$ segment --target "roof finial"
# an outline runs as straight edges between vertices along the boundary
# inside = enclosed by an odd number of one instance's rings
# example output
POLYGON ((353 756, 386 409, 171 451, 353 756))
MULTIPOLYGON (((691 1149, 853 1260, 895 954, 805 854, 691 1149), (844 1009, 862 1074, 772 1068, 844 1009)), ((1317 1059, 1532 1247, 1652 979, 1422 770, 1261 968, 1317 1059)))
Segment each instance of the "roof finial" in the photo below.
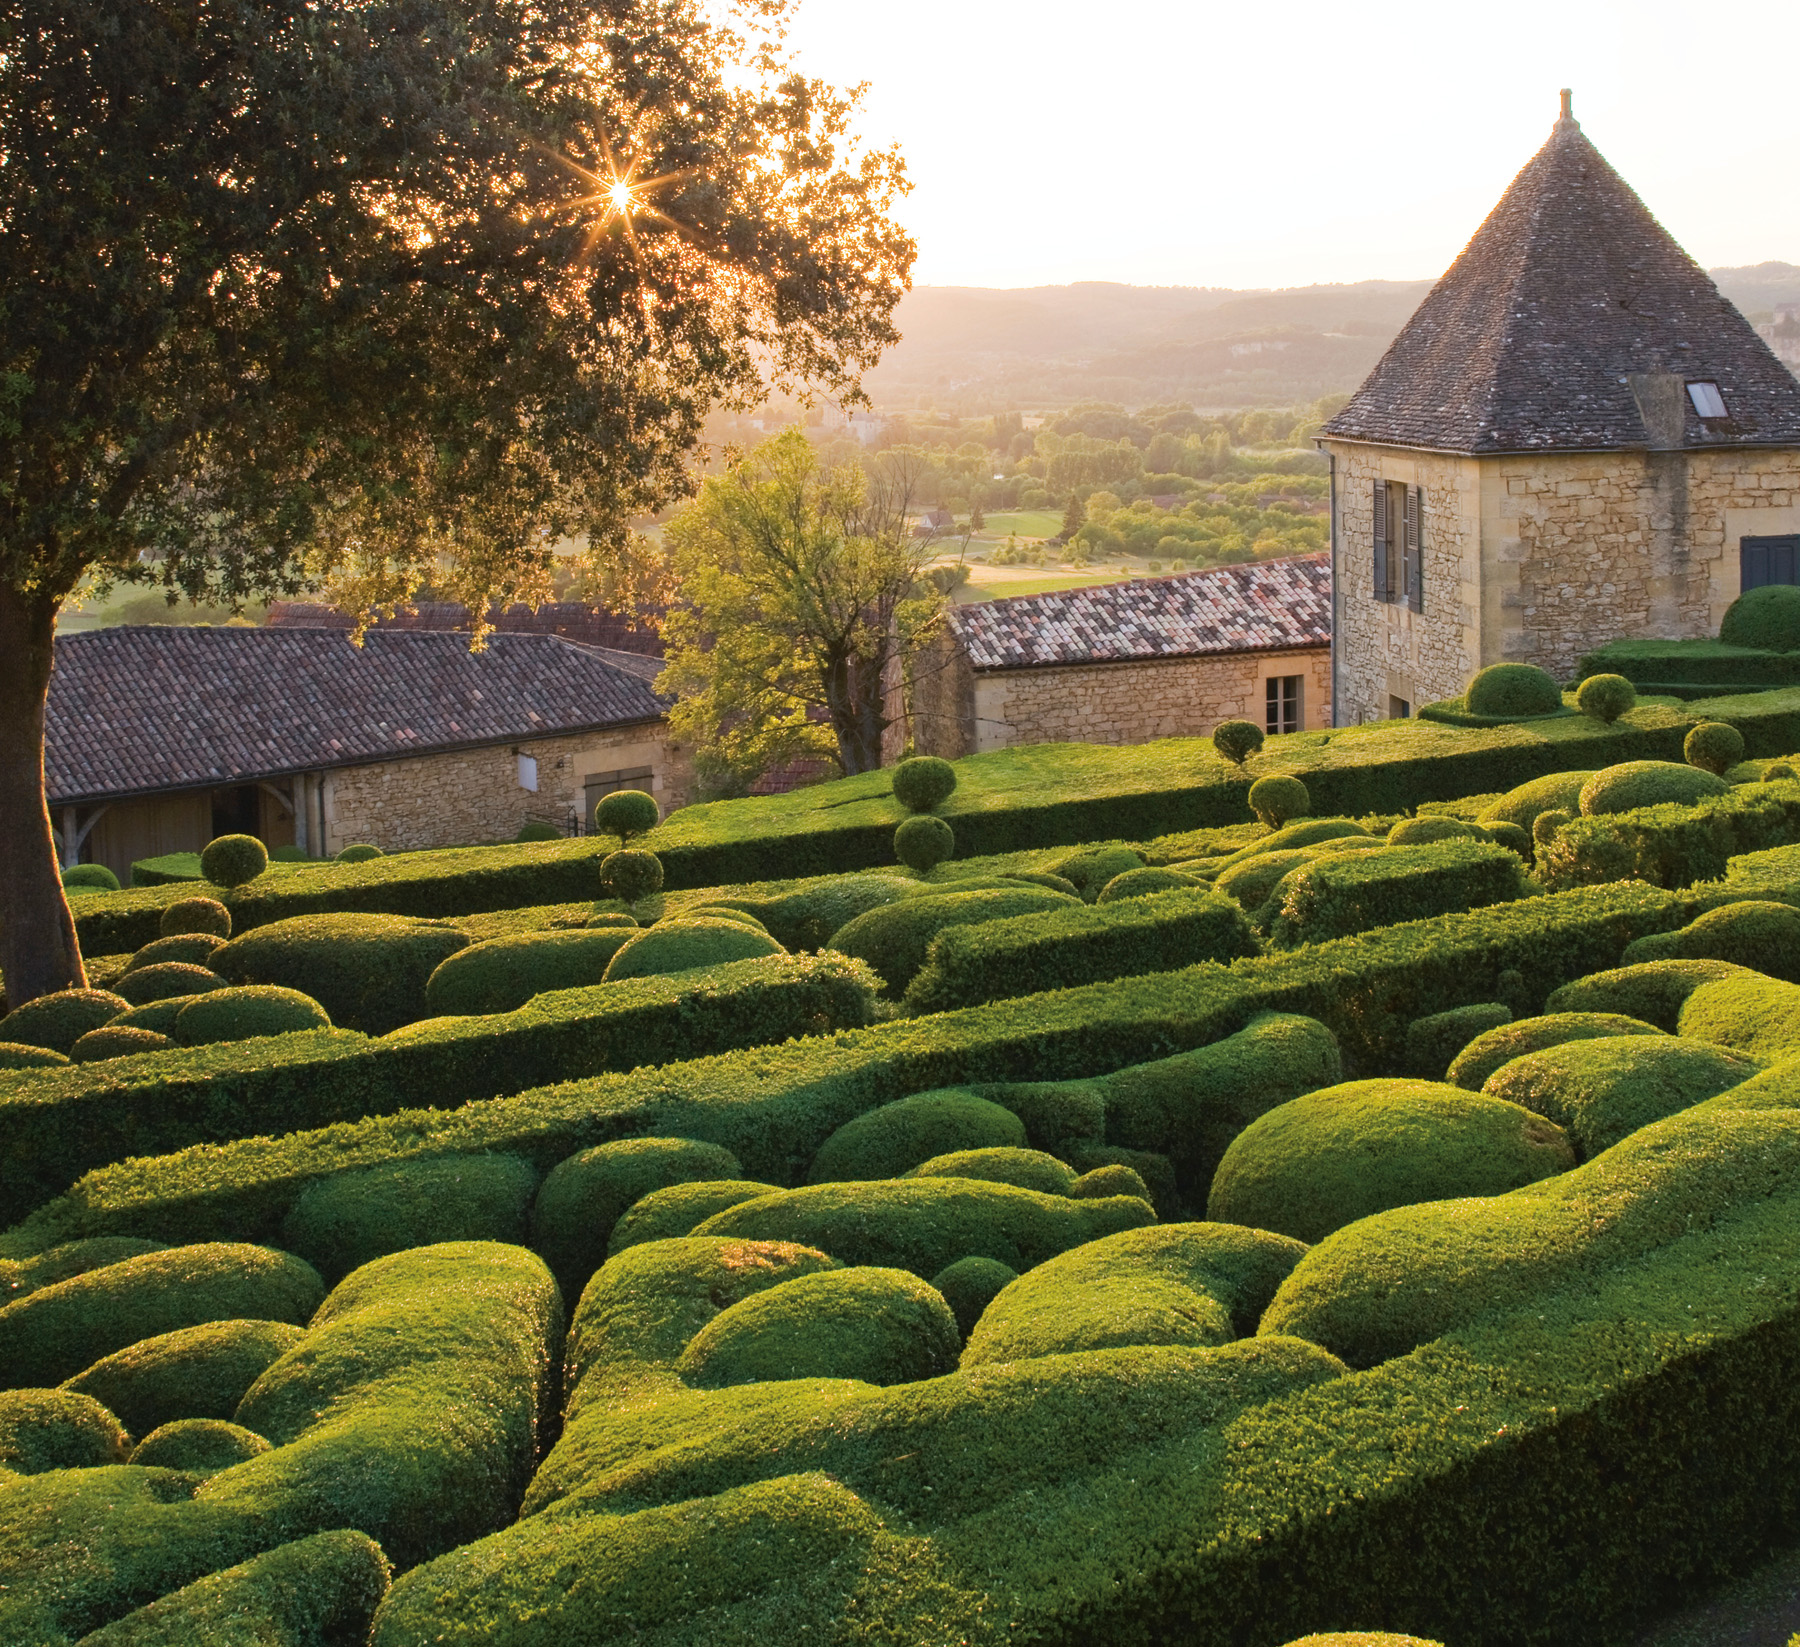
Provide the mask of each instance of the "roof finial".
POLYGON ((1560 115, 1558 123, 1559 127, 1579 129, 1578 124, 1574 119, 1572 113, 1572 89, 1563 87, 1560 91, 1560 115))

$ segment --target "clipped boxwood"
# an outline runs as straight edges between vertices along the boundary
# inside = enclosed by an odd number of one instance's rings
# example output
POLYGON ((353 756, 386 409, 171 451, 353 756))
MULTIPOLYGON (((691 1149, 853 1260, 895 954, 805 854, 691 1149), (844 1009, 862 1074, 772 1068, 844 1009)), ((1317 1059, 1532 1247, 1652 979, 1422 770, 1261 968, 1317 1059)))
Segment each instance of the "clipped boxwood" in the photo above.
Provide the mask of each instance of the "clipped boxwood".
POLYGON ((1719 639, 1723 644, 1780 653, 1800 652, 1800 589, 1785 584, 1770 584, 1745 591, 1729 606, 1721 622, 1719 639))
POLYGON ((126 1462, 128 1439, 118 1417, 92 1396, 63 1389, 0 1390, 0 1470, 29 1476, 53 1470, 94 1468, 126 1462))
POLYGON ((1108 846, 1083 850, 1055 861, 1048 866, 1049 872, 1073 884, 1084 901, 1094 902, 1103 887, 1118 876, 1145 864, 1141 854, 1132 848, 1121 846, 1108 846))
POLYGON ((258 1377, 302 1338, 305 1329, 286 1320, 222 1319, 151 1336, 103 1357, 63 1382, 63 1388, 93 1397, 116 1415, 132 1434, 142 1437, 165 1425, 181 1419, 229 1419, 258 1377))
POLYGON ((115 1022, 83 1035, 70 1052, 70 1062, 88 1063, 172 1048, 176 1043, 167 1035, 143 1028, 123 1025, 115 1022))
POLYGON ((133 1236, 96 1236, 64 1243, 21 1260, 0 1259, 0 1289, 4 1289, 6 1301, 11 1302, 37 1289, 148 1252, 167 1250, 164 1243, 133 1236))
POLYGON ((615 953, 639 933, 636 924, 529 933, 477 942, 448 956, 432 973, 426 985, 424 1004, 429 1015, 472 1015, 512 1011, 546 991, 600 984, 615 953))
POLYGON ((1025 1142, 1026 1126, 1012 1110, 962 1090, 920 1093, 868 1111, 835 1130, 817 1150, 807 1174, 809 1184, 897 1178, 926 1161, 953 1151, 1020 1146, 1025 1142))
POLYGON ((49 1048, 17 1042, 0 1041, 0 1072, 31 1070, 66 1066, 70 1061, 69 1055, 49 1048))
POLYGON ((1386 844, 1392 846, 1425 846, 1448 840, 1488 840, 1486 829, 1457 818, 1434 814, 1428 814, 1401 820, 1390 828, 1385 838, 1386 844))
POLYGON ((1729 962, 1789 982, 1800 983, 1800 910, 1789 904, 1747 899, 1710 910, 1679 930, 1643 936, 1627 947, 1623 959, 1628 964, 1666 960, 1708 960, 1729 962))
POLYGON ((1580 813, 1591 816, 1631 811, 1644 807, 1672 803, 1685 805, 1730 792, 1725 780, 1697 767, 1662 761, 1645 760, 1624 763, 1598 771, 1582 785, 1579 796, 1580 813))
POLYGON ((1291 1100, 1252 1121, 1229 1145, 1213 1179, 1206 1210, 1209 1219, 1272 1230, 1312 1245, 1346 1224, 1392 1208, 1461 1197, 1498 1195, 1571 1168, 1577 1157, 1562 1127, 1516 1104, 1439 1082, 1399 1079, 1352 1081, 1291 1100))
POLYGON ((1477 1035, 1512 1022, 1511 1008, 1500 1002, 1481 1002, 1416 1019, 1407 1027, 1405 1047, 1406 1073, 1420 1079, 1441 1082, 1453 1060, 1477 1035))
POLYGON ((110 1022, 133 1004, 114 993, 102 990, 83 989, 62 991, 38 997, 0 1018, 0 1040, 11 1044, 41 1047, 67 1056, 81 1036, 110 1022))
POLYGON ((115 992, 135 1007, 148 1005, 161 1000, 192 996, 227 987, 226 980, 215 972, 199 964, 177 961, 165 961, 126 971, 117 981, 115 992))
POLYGON ((1653 1025, 1621 1014, 1567 1011, 1542 1015, 1504 1024, 1475 1036, 1450 1064, 1445 1080, 1450 1084, 1477 1093, 1495 1071, 1513 1059, 1573 1041, 1624 1036, 1659 1036, 1665 1033, 1653 1025))
POLYGON ((952 1151, 937 1155, 904 1173, 908 1177, 959 1177, 1005 1183, 1042 1193, 1068 1195, 1076 1193, 1078 1175, 1065 1161, 1044 1152, 1016 1146, 986 1146, 952 1151))
POLYGON ((1305 784, 1295 776, 1280 773, 1263 776, 1251 785, 1246 798, 1250 809, 1262 823, 1272 831, 1278 831, 1295 820, 1306 816, 1311 808, 1311 799, 1305 784))
POLYGON ((917 756, 900 761, 893 770, 892 787, 895 798, 912 813, 928 813, 950 797, 957 785, 956 769, 949 761, 930 756, 917 756))
POLYGON ((1469 715, 1500 719, 1522 719, 1557 714, 1563 706, 1560 688, 1553 677, 1537 666, 1520 663, 1499 663, 1484 667, 1469 679, 1464 694, 1464 704, 1469 715))
POLYGON ((1125 872, 1105 884, 1097 895, 1095 902, 1102 905, 1133 898, 1139 898, 1165 891, 1191 889, 1204 885, 1197 877, 1172 869, 1156 867, 1146 867, 1125 872))
POLYGON ((255 985, 240 987, 225 987, 189 998, 174 1020, 173 1037, 184 1045, 192 1047, 332 1028, 331 1022, 320 1003, 297 990, 270 985, 255 985))
POLYGON ((229 909, 216 899, 202 896, 176 897, 163 907, 157 924, 159 935, 164 938, 179 936, 205 935, 227 940, 232 934, 232 917, 229 909))
POLYGON ((1752 973, 1745 973, 1725 979, 1701 984, 1693 990, 1681 1008, 1677 1028, 1681 1037, 1711 1044, 1776 1064, 1800 1053, 1800 987, 1752 973))
POLYGON ((1619 1014, 1675 1034, 1681 1012, 1689 996, 1704 984, 1730 978, 1756 976, 1751 969, 1726 961, 1703 959, 1678 959, 1636 963, 1602 971, 1572 981, 1552 993, 1545 1002, 1547 1014, 1619 1014))
POLYGON ((120 884, 116 875, 104 865, 88 863, 75 865, 63 870, 61 874, 62 885, 70 891, 120 891, 120 884))
POLYGON ((783 953, 780 944, 768 934, 732 920, 676 918, 626 938, 627 942, 618 948, 605 968, 604 981, 611 983, 631 979, 675 974, 783 953))
POLYGON ((1526 782, 1507 792, 1479 813, 1477 821, 1483 824, 1505 822, 1531 831, 1538 817, 1545 812, 1558 811, 1572 813, 1578 809, 1581 791, 1587 782, 1599 774, 1591 770, 1575 770, 1549 774, 1526 782))
POLYGON ((178 962, 207 967, 212 955, 226 940, 211 932, 188 932, 159 938, 134 953, 125 969, 126 975, 164 962, 178 962))
POLYGON ((763 1195, 780 1193, 783 1186, 743 1179, 712 1179, 666 1185, 640 1198, 618 1218, 607 1241, 606 1256, 609 1261, 631 1247, 647 1242, 685 1237, 714 1214, 763 1195))
POLYGON ((932 1278, 931 1284, 950 1307, 963 1340, 968 1340, 987 1307, 1019 1276, 1015 1270, 995 1260, 982 1257, 970 1257, 955 1261, 932 1278))
POLYGON ((936 815, 920 814, 905 819, 895 830, 893 843, 895 857, 899 863, 922 875, 928 874, 939 864, 953 858, 955 850, 955 835, 950 825, 936 815))
POLYGON ((1073 907, 1073 900, 1047 889, 1022 886, 1015 890, 990 889, 973 891, 920 894, 872 910, 854 919, 832 936, 831 949, 867 961, 894 995, 902 995, 925 963, 931 940, 946 928, 1073 907))
POLYGON ((1271 896, 1270 939, 1280 949, 1345 937, 1376 928, 1509 901, 1535 892, 1517 856, 1507 848, 1485 841, 1449 840, 1437 844, 1366 853, 1332 853, 1288 873, 1271 896))
POLYGON ((145 1435, 131 1453, 129 1463, 140 1467, 169 1469, 207 1477, 270 1451, 269 1442, 250 1430, 226 1420, 201 1418, 175 1420, 145 1435))
POLYGON ((200 868, 205 881, 230 890, 248 884, 263 874, 268 866, 268 854, 264 843, 255 837, 244 834, 230 834, 213 839, 200 853, 200 868))

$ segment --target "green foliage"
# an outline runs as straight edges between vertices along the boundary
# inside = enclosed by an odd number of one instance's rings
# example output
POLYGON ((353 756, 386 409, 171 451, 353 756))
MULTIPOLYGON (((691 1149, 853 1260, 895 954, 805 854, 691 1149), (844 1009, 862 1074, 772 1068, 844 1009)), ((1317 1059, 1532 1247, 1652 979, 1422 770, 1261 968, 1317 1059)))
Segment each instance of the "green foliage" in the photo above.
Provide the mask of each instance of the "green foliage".
POLYGON ((70 1062, 88 1063, 172 1048, 176 1044, 170 1036, 143 1028, 121 1025, 115 1022, 84 1034, 76 1043, 69 1055, 70 1062))
POLYGON ((1052 864, 1051 873, 1072 883, 1084 901, 1091 903, 1096 901, 1101 890, 1119 875, 1143 866, 1144 859, 1137 851, 1122 846, 1077 852, 1052 864))
POLYGON ((252 1318, 298 1323, 308 1319, 325 1294, 316 1272, 302 1260, 264 1248, 240 1244, 208 1243, 146 1253, 43 1286, 0 1308, 0 1388, 33 1385, 49 1387, 77 1375, 103 1357, 148 1338, 212 1321, 252 1318))
POLYGON ((1589 676, 1582 680, 1576 690, 1576 707, 1582 713, 1610 725, 1636 706, 1637 690, 1628 678, 1619 674, 1601 673, 1589 676))
POLYGON ((126 1434, 118 1418, 93 1397, 63 1389, 16 1389, 0 1392, 0 1470, 32 1475, 52 1470, 91 1468, 124 1463, 127 1455, 126 1434))
POLYGON ((718 905, 704 904, 687 908, 681 911, 679 919, 720 919, 733 921, 757 931, 768 932, 759 918, 745 910, 729 905, 718 905))
POLYGON ((232 930, 232 915, 224 904, 209 897, 180 897, 162 907, 157 924, 159 934, 163 937, 200 934, 214 936, 222 940, 230 938, 232 930))
POLYGON ((1340 1227, 1391 1208, 1464 1197, 1498 1195, 1574 1166, 1575 1154, 1563 1129, 1514 1104, 1433 1081, 1378 1079, 1351 1082, 1295 1098, 1252 1121, 1230 1144, 1213 1179, 1207 1205, 1208 1218, 1279 1232, 1312 1245, 1340 1227))
POLYGON ((255 881, 268 867, 267 849, 257 837, 241 834, 230 834, 213 839, 200 853, 201 872, 207 881, 222 888, 233 889, 255 881))
POLYGON ((62 991, 38 997, 0 1018, 0 1039, 12 1044, 39 1047, 67 1055, 84 1034, 103 1026, 132 1005, 117 994, 108 991, 87 989, 62 991))
POLYGON ((1800 590, 1791 585, 1771 584, 1744 591, 1728 608, 1721 622, 1719 641, 1726 645, 1782 653, 1800 652, 1800 590))
POLYGON ((121 887, 116 875, 107 866, 96 864, 77 864, 63 870, 61 878, 65 888, 71 890, 93 889, 117 892, 121 887))
POLYGON ((193 1644, 222 1647, 337 1647, 338 1643, 363 1640, 374 1611, 389 1587, 391 1569, 379 1546, 362 1533, 341 1529, 294 1541, 174 1591, 85 1638, 88 1647, 188 1647, 193 1644))
POLYGON ((1015 1146, 982 1146, 941 1153, 903 1173, 908 1177, 961 1177, 1009 1184, 1041 1193, 1069 1195, 1076 1193, 1077 1173, 1059 1158, 1040 1151, 1015 1146))
POLYGON ((903 760, 894 767, 892 782, 894 796, 909 811, 915 813, 930 813, 955 791, 957 780, 956 769, 947 761, 933 756, 919 756, 903 760))
POLYGON ((1559 809, 1549 809, 1538 814, 1532 825, 1532 837, 1535 845, 1540 848, 1550 846, 1560 833, 1571 821, 1571 814, 1559 809))
POLYGON ((1492 840, 1510 850, 1524 863, 1530 863, 1534 856, 1534 845, 1532 836, 1524 829, 1517 825, 1505 822, 1496 822, 1483 826, 1492 840))
POLYGON ((212 955, 226 940, 211 933, 193 932, 158 938, 132 955, 125 971, 130 973, 163 963, 183 963, 207 967, 212 955))
POLYGON ((923 893, 868 911, 846 924, 832 937, 831 949, 868 962, 893 995, 902 995, 925 965, 932 940, 949 928, 1073 908, 1072 899, 1046 889, 1021 886, 1015 890, 989 889, 965 892, 923 893))
POLYGON ((954 856, 955 837, 950 825, 938 817, 921 814, 904 820, 894 831, 894 853, 898 862, 922 875, 926 875, 939 864, 954 856))
POLYGON ((621 850, 626 848, 631 839, 655 829, 661 820, 660 808, 652 795, 640 790, 617 790, 602 797, 596 805, 592 822, 595 832, 617 836, 621 850))
POLYGON ((1248 861, 1279 852, 1320 846, 1331 842, 1360 843, 1369 846, 1376 844, 1366 829, 1346 818, 1308 818, 1290 824, 1223 857, 1215 867, 1215 873, 1221 877, 1248 861))
POLYGON ((1452 839, 1433 845, 1364 853, 1332 853, 1289 872, 1271 895, 1270 937, 1276 947, 1291 948, 1346 937, 1373 929, 1514 900, 1534 891, 1516 854, 1492 842, 1452 839))
POLYGON ((772 937, 734 921, 701 918, 668 921, 629 937, 607 964, 603 980, 609 984, 625 980, 686 973, 699 968, 713 968, 740 961, 781 955, 781 947, 772 937))
POLYGON ((194 963, 171 960, 128 970, 117 980, 115 992, 135 1007, 179 996, 193 996, 226 987, 225 979, 208 968, 194 963))
POLYGON ((1792 984, 1745 972, 1726 978, 1701 984, 1693 990, 1680 1010, 1677 1026, 1679 1036, 1719 1046, 1774 1064, 1800 1053, 1800 991, 1792 984))
POLYGON ((195 1475, 209 1476, 270 1451, 268 1442, 248 1429, 220 1418, 177 1419, 145 1435, 133 1450, 129 1462, 136 1466, 176 1470, 195 1475))
MULTIPOLYGON (((1479 1034, 1511 1023, 1513 1015, 1509 1007, 1500 1002, 1481 1002, 1415 1019, 1406 1029, 1405 1062, 1407 1073, 1419 1079, 1436 1082, 1444 1080, 1449 1067, 1458 1054, 1479 1034)), ((1582 1010, 1577 1008, 1552 1010, 1582 1010)))
POLYGON ((82 1239, 52 1247, 24 1260, 0 1260, 0 1288, 4 1288, 9 1302, 39 1288, 147 1252, 166 1250, 163 1243, 133 1236, 100 1236, 82 1239))
POLYGON ((1212 745, 1222 759, 1240 768, 1252 757, 1263 749, 1266 736, 1262 728, 1248 720, 1234 719, 1220 722, 1211 735, 1212 745))
POLYGON ((1385 838, 1387 846, 1426 846, 1449 840, 1489 840, 1489 835, 1484 828, 1455 818, 1438 815, 1424 815, 1401 820, 1390 828, 1385 838))
POLYGON ((601 887, 611 895, 632 904, 659 891, 664 883, 663 865, 654 853, 639 849, 624 848, 603 858, 599 868, 601 887))
POLYGON ((426 983, 424 1007, 431 1016, 510 1012, 548 991, 600 984, 615 953, 638 933, 635 925, 605 927, 528 933, 479 942, 450 954, 434 969, 426 983))
POLYGON ((555 841, 563 839, 563 832, 553 824, 542 820, 529 820, 520 827, 514 838, 515 842, 521 844, 555 841))
POLYGON ((134 1007, 111 1020, 104 1028, 109 1031, 122 1029, 143 1030, 173 1039, 175 1022, 183 1009, 199 996, 176 996, 138 1007, 134 1007))
POLYGON ((111 1411, 132 1434, 142 1436, 180 1419, 229 1419, 259 1375, 303 1338, 303 1328, 283 1321, 258 1319, 222 1319, 151 1336, 104 1356, 65 1382, 63 1388, 93 1397, 111 1411))
POLYGON ((1165 891, 1196 888, 1204 884, 1196 877, 1168 868, 1147 867, 1127 871, 1109 881, 1101 888, 1094 901, 1102 905, 1165 891))
POLYGON ((1250 787, 1247 798, 1250 809, 1265 826, 1274 831, 1307 814, 1311 806, 1311 799, 1305 784, 1295 777, 1284 774, 1270 774, 1258 779, 1250 787))
POLYGON ((1618 1014, 1650 1024, 1672 1034, 1676 1033, 1681 1011, 1690 995, 1704 984, 1730 978, 1752 976, 1750 969, 1719 959, 1676 959, 1636 963, 1602 971, 1574 980, 1553 992, 1545 1002, 1547 1014, 1618 1014))
POLYGON ((783 1186, 743 1179, 710 1179, 658 1187, 632 1204, 618 1219, 607 1242, 606 1255, 609 1260, 629 1248, 651 1241, 683 1238, 717 1212, 763 1195, 779 1193, 783 1186))
POLYGON ((379 847, 369 843, 354 843, 341 849, 333 861, 343 865, 352 866, 372 861, 385 855, 379 847))
POLYGON ((920 1093, 867 1111, 835 1130, 820 1146, 806 1175, 809 1184, 898 1178, 931 1159, 957 1151, 1018 1147, 1025 1143, 1026 1127, 1012 1110, 964 1091, 920 1093))
POLYGON ((1764 767, 1762 776, 1764 782, 1793 781, 1800 775, 1791 763, 1784 761, 1773 761, 1764 767))
POLYGON ((444 1242, 485 1241, 522 1244, 539 1173, 531 1163, 514 1155, 497 1154, 427 1157, 351 1171, 306 1187, 282 1224, 282 1245, 310 1261, 328 1281, 336 1281, 367 1262, 388 1254, 444 1242))
POLYGON ((1653 1025, 1621 1014, 1563 1011, 1504 1024, 1475 1036, 1450 1064, 1446 1077, 1449 1084, 1471 1092, 1482 1091, 1491 1074, 1513 1059, 1573 1041, 1620 1036, 1658 1036, 1664 1033, 1653 1025))
POLYGON ((0 1072, 58 1067, 70 1063, 69 1055, 52 1049, 18 1042, 0 1041, 0 1072))
POLYGON ((1513 720, 1555 714, 1563 708, 1561 691, 1553 677, 1537 666, 1517 663, 1502 663, 1486 666, 1469 679, 1464 695, 1464 703, 1470 715, 1513 720))
POLYGON ((1018 1277, 1017 1272, 1006 1265, 985 1257, 968 1257, 953 1262, 932 1278, 931 1284, 950 1307, 962 1339, 966 1341, 974 1331, 983 1313, 998 1295, 1018 1277))
POLYGON ((694 1336, 677 1365, 681 1377, 694 1388, 713 1389, 777 1379, 854 1379, 883 1387, 939 1376, 955 1370, 960 1334, 948 1304, 928 1283, 905 1271, 867 1266, 833 1270, 789 1279, 730 1305, 694 1336))
POLYGON ((1580 791, 1579 804, 1581 813, 1588 816, 1624 812, 1663 803, 1692 804, 1704 798, 1726 794, 1729 788, 1720 777, 1692 766, 1660 761, 1633 761, 1603 769, 1589 778, 1580 791))
POLYGON ((223 988, 189 999, 174 1021, 173 1039, 190 1047, 296 1033, 333 1027, 321 1003, 297 990, 266 984, 223 988))
POLYGON ((531 1208, 530 1244, 544 1257, 568 1298, 578 1298, 589 1276, 605 1262, 614 1226, 626 1212, 647 1195, 672 1186, 742 1178, 742 1168, 736 1156, 717 1144, 676 1137, 640 1137, 616 1140, 574 1153, 556 1164, 545 1177, 531 1208))
POLYGON ((1034 1268, 990 1304, 964 1349, 963 1368, 1129 1346, 1216 1346, 1250 1333, 1276 1290, 1305 1251, 1299 1242, 1260 1230, 1242 1230, 1213 1222, 1132 1229, 1063 1253, 1034 1268))
POLYGON ((1712 909, 1677 931, 1646 935, 1629 945, 1622 956, 1626 964, 1668 960, 1708 960, 1729 962, 1789 982, 1800 983, 1800 910, 1789 904, 1747 899, 1712 909))
POLYGON ((1743 759, 1745 747, 1743 736, 1735 727, 1725 722, 1701 722, 1688 733, 1683 745, 1684 760, 1690 765, 1720 777, 1743 759))
POLYGON ((1581 791, 1586 782, 1598 773, 1584 770, 1552 773, 1517 786, 1480 812, 1477 821, 1485 825, 1493 823, 1510 823, 1535 833, 1536 820, 1545 813, 1560 812, 1566 815, 1578 810, 1581 791))
POLYGON ((794 891, 761 897, 735 897, 730 902, 756 917, 777 940, 791 950, 822 949, 833 935, 857 916, 916 891, 919 884, 908 876, 866 873, 858 875, 822 878, 794 891))

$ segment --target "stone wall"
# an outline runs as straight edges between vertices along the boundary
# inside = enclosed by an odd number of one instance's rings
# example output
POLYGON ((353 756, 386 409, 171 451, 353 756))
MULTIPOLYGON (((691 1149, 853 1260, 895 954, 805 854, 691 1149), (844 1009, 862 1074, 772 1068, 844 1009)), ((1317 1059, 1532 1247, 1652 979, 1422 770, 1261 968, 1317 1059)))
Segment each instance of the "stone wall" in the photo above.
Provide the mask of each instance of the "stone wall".
POLYGON ((670 742, 662 722, 339 768, 325 775, 326 856, 354 842, 368 842, 389 851, 507 841, 529 820, 542 820, 564 829, 571 812, 582 813, 585 779, 597 773, 650 766, 655 776, 646 784, 667 814, 689 801, 692 784, 691 762, 685 749, 670 742), (520 784, 519 755, 536 759, 538 787, 534 794, 520 784))

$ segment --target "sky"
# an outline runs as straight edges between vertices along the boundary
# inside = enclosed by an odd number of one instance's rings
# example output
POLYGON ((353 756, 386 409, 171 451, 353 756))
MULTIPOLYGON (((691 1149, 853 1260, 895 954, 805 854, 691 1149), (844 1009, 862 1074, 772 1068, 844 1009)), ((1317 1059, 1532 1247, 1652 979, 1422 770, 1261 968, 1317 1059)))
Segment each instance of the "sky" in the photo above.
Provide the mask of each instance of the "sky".
POLYGON ((1283 6, 1082 0, 911 0, 901 9, 858 0, 800 0, 788 37, 802 70, 841 85, 868 82, 864 135, 900 143, 914 186, 899 215, 920 244, 915 284, 1016 286, 1102 279, 1142 285, 1278 286, 1438 276, 1549 132, 1565 85, 1585 133, 1704 267, 1800 260, 1800 148, 1795 141, 1795 0, 1728 0, 1699 7, 1656 0, 1361 1, 1290 0, 1283 6))

